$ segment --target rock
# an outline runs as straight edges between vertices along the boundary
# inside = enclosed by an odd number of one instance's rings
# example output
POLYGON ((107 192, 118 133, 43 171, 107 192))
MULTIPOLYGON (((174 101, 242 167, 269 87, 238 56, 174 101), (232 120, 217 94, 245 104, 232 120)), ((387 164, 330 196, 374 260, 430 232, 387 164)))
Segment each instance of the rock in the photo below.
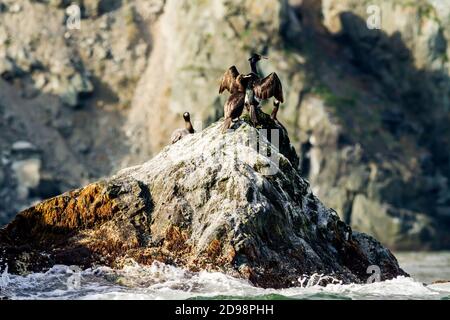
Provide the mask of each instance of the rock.
POLYGON ((4 178, 4 172, 2 167, 0 167, 0 187, 2 187, 4 180, 5 176, 4 178))
POLYGON ((78 107, 78 93, 74 87, 72 86, 67 86, 64 91, 60 94, 61 101, 66 105, 70 107, 74 108, 78 107))
POLYGON ((370 200, 362 195, 358 195, 354 198, 351 219, 351 224, 354 229, 359 230, 366 230, 384 244, 391 248, 398 250, 402 250, 415 248, 417 250, 426 249, 433 240, 437 238, 437 232, 430 218, 421 213, 413 212, 405 209, 395 208, 387 204, 380 204, 379 202, 370 200))
POLYGON ((109 49, 102 47, 104 46, 98 45, 94 47, 94 57, 97 59, 101 60, 106 59, 111 57, 111 53, 109 49))
POLYGON ((17 191, 19 199, 24 199, 28 198, 29 194, 29 189, 37 187, 39 183, 40 179, 40 175, 41 161, 35 158, 31 158, 33 159, 22 160, 12 163, 12 169, 18 182, 17 191))
POLYGON ((0 45, 4 46, 5 45, 10 41, 10 38, 8 33, 6 29, 4 28, 0 28, 0 45))
POLYGON ((14 59, 15 63, 22 72, 27 73, 28 73, 41 66, 40 62, 36 59, 30 49, 31 48, 25 47, 19 47, 14 49, 11 53, 11 57, 14 59))
POLYGON ((22 6, 19 4, 16 3, 12 4, 9 8, 9 12, 14 13, 18 13, 22 10, 22 6))
POLYGON ((81 73, 76 73, 70 80, 71 85, 72 85, 77 92, 82 95, 92 93, 94 89, 94 87, 90 80, 89 80, 88 76, 80 74, 81 73))
POLYGON ((46 78, 45 74, 41 73, 37 73, 39 74, 34 75, 34 85, 36 89, 41 90, 43 89, 48 82, 47 78, 46 78))
POLYGON ((86 16, 91 17, 97 17, 99 14, 99 5, 100 1, 98 0, 85 0, 84 2, 83 0, 84 13, 86 16))
POLYGON ((3 79, 9 80, 15 77, 20 74, 20 71, 15 64, 14 61, 7 56, 3 57, 0 54, 0 77, 5 78, 3 79))
POLYGON ((56 80, 60 98, 64 104, 70 107, 75 108, 79 106, 80 102, 80 97, 88 95, 92 93, 94 89, 93 85, 87 76, 83 75, 79 73, 75 73, 73 76, 68 79, 60 80, 56 80))
MULTIPOLYGON (((221 134, 221 121, 166 148, 153 159, 141 165, 122 170, 112 177, 42 202, 22 212, 8 225, 0 231, 0 248, 11 272, 41 270, 58 263, 91 266, 96 263, 119 267, 130 257, 142 264, 150 264, 155 260, 194 270, 212 270, 247 279, 258 286, 275 288, 297 286, 299 276, 324 273, 346 282, 366 282, 368 275, 366 271, 369 264, 381 267, 383 280, 406 274, 399 266, 394 256, 376 240, 364 234, 352 232, 333 210, 328 209, 311 192, 308 182, 301 178, 293 163, 298 160, 285 145, 290 145, 288 136, 281 134, 279 148, 275 146, 276 137, 272 132, 270 138, 275 144, 271 144, 263 133, 242 120, 234 125, 235 132, 221 134), (255 149, 257 141, 250 137, 259 137, 260 152, 255 149), (21 260, 22 256, 28 256, 27 262, 21 260)), ((268 119, 264 128, 275 128, 275 124, 268 119)))
POLYGON ((12 146, 12 151, 16 153, 27 152, 33 152, 37 151, 37 148, 31 143, 27 141, 16 141, 12 146))

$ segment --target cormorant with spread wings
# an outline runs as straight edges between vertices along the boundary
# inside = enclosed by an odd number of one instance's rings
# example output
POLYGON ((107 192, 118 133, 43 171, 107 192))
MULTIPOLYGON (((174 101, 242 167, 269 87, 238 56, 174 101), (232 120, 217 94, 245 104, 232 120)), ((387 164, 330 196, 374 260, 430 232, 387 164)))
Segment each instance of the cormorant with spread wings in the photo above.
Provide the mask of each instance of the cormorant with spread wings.
POLYGON ((224 114, 223 133, 231 127, 232 120, 240 117, 243 111, 245 102, 246 89, 249 83, 250 79, 249 75, 244 75, 240 74, 235 66, 232 66, 225 72, 222 78, 219 89, 219 94, 226 90, 231 93, 224 106, 224 114))
POLYGON ((271 97, 275 97, 274 104, 274 109, 276 108, 278 112, 279 104, 284 102, 283 91, 282 87, 281 82, 277 74, 273 72, 263 79, 259 77, 256 65, 261 59, 267 59, 267 58, 255 53, 249 58, 249 61, 253 76, 252 78, 251 85, 252 92, 248 95, 250 99, 248 103, 250 107, 250 118, 254 125, 258 124, 257 113, 256 111, 259 106, 260 108, 260 101, 270 99, 271 97))
POLYGON ((260 78, 257 73, 256 64, 259 60, 266 57, 253 53, 249 60, 250 61, 251 71, 248 75, 241 75, 235 66, 229 68, 222 77, 219 89, 219 95, 227 89, 231 94, 224 106, 224 117, 223 132, 230 128, 233 119, 239 118, 243 111, 244 105, 248 108, 251 120, 254 125, 258 124, 257 113, 256 111, 259 106, 261 101, 275 97, 274 106, 279 107, 280 103, 284 102, 283 93, 281 82, 277 74, 273 72, 268 76, 264 78, 260 78))

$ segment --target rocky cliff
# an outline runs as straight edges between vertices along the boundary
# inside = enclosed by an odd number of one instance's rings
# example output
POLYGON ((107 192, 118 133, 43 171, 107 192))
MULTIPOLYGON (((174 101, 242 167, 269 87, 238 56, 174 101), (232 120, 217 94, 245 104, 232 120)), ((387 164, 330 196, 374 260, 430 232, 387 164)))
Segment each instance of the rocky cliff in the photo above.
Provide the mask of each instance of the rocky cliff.
POLYGON ((300 154, 301 174, 308 178, 315 193, 355 229, 374 235, 384 244, 397 249, 449 248, 450 240, 447 231, 450 225, 449 88, 449 7, 435 0, 391 1, 322 0, 234 1, 217 0, 185 2, 176 0, 128 1, 80 0, 82 15, 81 30, 68 30, 65 25, 67 1, 2 1, 0 7, 0 117, 2 161, 0 165, 0 213, 5 223, 18 211, 34 202, 95 180, 118 169, 143 162, 158 152, 167 142, 172 130, 180 125, 180 113, 191 111, 196 129, 207 126, 221 116, 224 99, 216 94, 217 82, 225 69, 235 63, 240 71, 248 71, 247 58, 251 51, 267 54, 271 60, 260 64, 262 73, 277 72, 285 89, 287 99, 278 116, 289 130, 292 142, 300 154), (377 9, 381 16, 379 29, 368 29, 367 20, 377 9))
POLYGON ((194 270, 214 270, 247 279, 256 285, 266 287, 286 287, 299 285, 298 278, 320 273, 345 282, 365 282, 369 276, 366 269, 373 264, 381 269, 381 279, 388 279, 405 274, 399 267, 395 257, 372 237, 353 231, 340 220, 336 212, 326 207, 313 195, 307 181, 301 178, 293 163, 298 161, 287 136, 279 133, 275 124, 269 121, 269 131, 257 130, 242 120, 234 125, 235 131, 221 134, 221 122, 215 123, 201 132, 190 135, 178 142, 165 148, 151 160, 141 165, 122 170, 114 176, 42 202, 22 212, 0 232, 0 253, 11 271, 20 273, 45 268, 58 263, 82 265, 104 264, 119 267, 130 258, 144 264, 160 261, 194 270))

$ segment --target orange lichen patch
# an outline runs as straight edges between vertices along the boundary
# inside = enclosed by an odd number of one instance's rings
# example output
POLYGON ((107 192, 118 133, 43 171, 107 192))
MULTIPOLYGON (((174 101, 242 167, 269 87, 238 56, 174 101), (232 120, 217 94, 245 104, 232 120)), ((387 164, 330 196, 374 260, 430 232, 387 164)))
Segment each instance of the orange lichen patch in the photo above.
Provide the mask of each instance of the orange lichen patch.
POLYGON ((206 251, 207 256, 211 259, 215 259, 220 255, 222 250, 220 241, 216 239, 214 239, 209 245, 206 251))
POLYGON ((214 266, 219 266, 224 267, 222 266, 230 265, 234 260, 236 253, 234 249, 231 245, 225 245, 216 239, 211 242, 206 251, 206 261, 210 264, 214 266))
POLYGON ((234 260, 236 256, 236 252, 234 248, 231 245, 226 251, 226 255, 224 257, 224 261, 229 264, 231 264, 234 260))
POLYGON ((187 266, 193 255, 192 248, 187 242, 189 238, 189 234, 188 231, 182 229, 177 226, 170 225, 164 233, 164 239, 161 245, 158 245, 154 247, 146 247, 140 246, 124 251, 122 255, 116 259, 113 264, 114 267, 122 267, 124 263, 127 259, 132 259, 140 264, 147 265, 151 264, 156 261, 157 261, 167 264, 171 264, 183 266, 187 266))
POLYGON ((190 251, 190 247, 187 243, 188 237, 188 233, 176 226, 170 225, 166 231, 164 240, 163 247, 164 248, 170 251, 177 252, 185 252, 190 251))
POLYGON ((22 238, 33 238, 45 240, 46 237, 51 238, 50 234, 57 235, 63 235, 73 231, 77 231, 90 228, 111 218, 119 209, 115 202, 106 191, 106 187, 101 183, 93 183, 83 188, 75 190, 42 202, 20 213, 14 221, 7 227, 9 231, 22 238))
POLYGON ((90 230, 81 234, 82 238, 77 242, 93 252, 97 253, 105 257, 116 257, 122 255, 131 249, 138 248, 140 244, 136 230, 130 223, 123 223, 120 227, 114 223, 108 223, 95 230, 90 230))
POLYGON ((93 226, 96 222, 103 221, 111 216, 115 210, 113 201, 105 191, 105 186, 95 183, 70 193, 69 197, 61 196, 42 203, 35 207, 35 211, 40 212, 42 216, 42 221, 47 225, 52 225, 71 229, 76 228, 83 227, 87 228, 93 226))

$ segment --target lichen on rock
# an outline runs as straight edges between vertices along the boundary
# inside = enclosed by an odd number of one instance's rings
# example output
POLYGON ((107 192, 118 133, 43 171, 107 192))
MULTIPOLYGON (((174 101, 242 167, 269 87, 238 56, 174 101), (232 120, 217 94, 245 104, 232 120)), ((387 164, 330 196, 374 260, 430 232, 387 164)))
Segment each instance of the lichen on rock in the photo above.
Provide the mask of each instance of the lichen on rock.
POLYGON ((122 170, 112 177, 43 202, 21 213, 0 232, 0 247, 12 273, 45 269, 56 263, 86 265, 103 264, 119 268, 130 258, 145 265, 158 261, 195 270, 221 271, 230 275, 247 279, 256 285, 266 287, 286 287, 299 285, 298 278, 316 273, 323 273, 346 282, 365 282, 368 277, 367 267, 374 264, 380 266, 382 280, 405 274, 392 254, 372 237, 358 233, 352 234, 351 230, 334 211, 325 207, 311 191, 309 183, 301 177, 297 168, 298 159, 291 149, 277 147, 290 145, 287 135, 280 134, 280 144, 271 143, 261 130, 253 127, 241 120, 234 124, 232 131, 222 134, 220 121, 165 148, 151 160, 141 165, 122 170), (25 264, 20 258, 25 252, 28 258, 25 264), (249 137, 259 137, 253 142, 249 137))

